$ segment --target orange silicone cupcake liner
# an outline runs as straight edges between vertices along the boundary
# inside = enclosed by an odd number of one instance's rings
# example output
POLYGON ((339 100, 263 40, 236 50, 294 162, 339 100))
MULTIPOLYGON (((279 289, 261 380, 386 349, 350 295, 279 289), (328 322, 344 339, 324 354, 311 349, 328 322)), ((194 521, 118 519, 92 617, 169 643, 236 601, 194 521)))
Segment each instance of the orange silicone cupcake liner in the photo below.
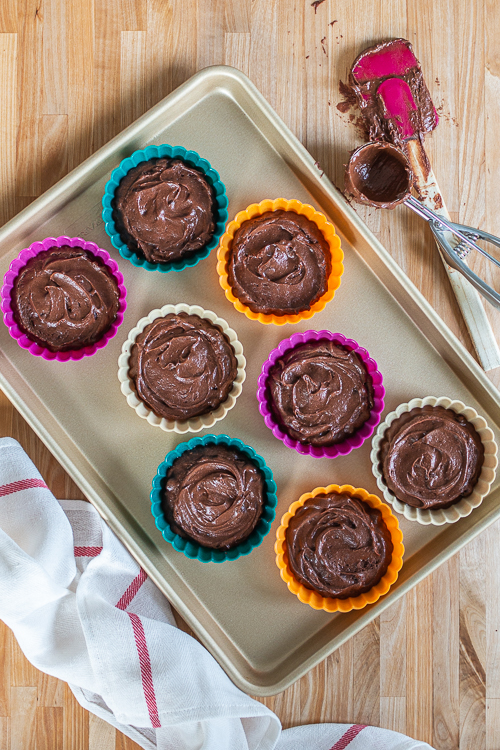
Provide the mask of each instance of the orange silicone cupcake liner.
POLYGON ((326 487, 318 487, 308 493, 303 494, 298 501, 294 502, 281 519, 281 523, 277 531, 277 540, 275 544, 276 562, 282 578, 286 583, 290 591, 297 596, 300 601, 318 610, 323 610, 330 613, 345 612, 361 609, 367 605, 375 603, 380 597, 386 594, 397 579, 403 563, 404 547, 402 542, 403 536, 396 518, 389 507, 376 496, 361 488, 355 488, 350 485, 337 485, 333 484, 326 487), (307 500, 320 494, 327 494, 333 492, 346 493, 362 500, 373 508, 377 508, 381 513, 385 524, 390 533, 393 546, 392 558, 387 571, 380 581, 367 592, 358 596, 345 599, 327 598, 299 583, 292 573, 288 560, 288 554, 285 535, 291 518, 307 500))
POLYGON ((266 199, 257 204, 252 204, 236 215, 235 219, 228 224, 219 244, 217 255, 218 260, 217 267, 220 282, 227 298, 239 312, 244 313, 250 320, 257 320, 264 324, 271 324, 282 325, 286 323, 295 324, 303 320, 311 318, 314 314, 324 309, 325 305, 334 298, 335 291, 339 288, 344 268, 342 263, 343 257, 340 240, 333 225, 327 220, 325 216, 310 205, 304 204, 297 200, 288 200, 279 198, 274 200, 266 199), (318 226, 329 246, 331 255, 331 272, 329 277, 327 291, 308 309, 296 314, 281 315, 257 313, 244 304, 234 295, 228 280, 227 266, 233 237, 243 222, 269 211, 274 211, 280 209, 304 215, 318 226))

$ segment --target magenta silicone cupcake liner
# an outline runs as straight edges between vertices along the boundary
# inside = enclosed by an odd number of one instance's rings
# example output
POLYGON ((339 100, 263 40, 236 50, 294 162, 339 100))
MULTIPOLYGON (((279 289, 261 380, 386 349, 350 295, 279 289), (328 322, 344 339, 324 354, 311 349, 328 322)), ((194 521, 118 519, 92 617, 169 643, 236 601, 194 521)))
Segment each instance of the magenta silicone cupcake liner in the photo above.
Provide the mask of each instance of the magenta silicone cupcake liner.
POLYGON ((380 420, 384 405, 384 394, 383 379, 376 362, 355 340, 346 338, 343 334, 335 333, 326 330, 318 331, 310 330, 303 333, 295 333, 290 337, 282 341, 270 354, 268 358, 264 363, 258 381, 257 397, 259 404, 259 410, 263 416, 266 425, 277 439, 281 440, 287 447, 295 450, 300 454, 312 456, 316 458, 334 458, 340 455, 346 455, 356 448, 360 447, 373 433, 380 420), (359 355, 372 379, 373 389, 374 405, 368 419, 353 435, 339 443, 330 446, 320 447, 304 444, 290 437, 276 419, 271 406, 268 379, 270 369, 285 352, 311 341, 326 340, 332 341, 359 355))
POLYGON ((56 238, 50 237, 33 243, 27 248, 23 249, 11 263, 9 269, 5 275, 1 292, 3 317, 11 335, 22 348, 26 349, 35 356, 39 356, 47 360, 65 361, 72 360, 79 360, 86 356, 91 356, 106 345, 110 339, 114 337, 123 319, 124 312, 126 308, 126 289, 123 283, 123 277, 119 270, 117 263, 112 259, 106 251, 99 247, 95 243, 86 241, 78 237, 60 236, 56 238), (115 321, 104 335, 94 344, 78 349, 61 352, 53 352, 30 339, 17 325, 11 303, 11 296, 15 278, 30 259, 42 252, 54 247, 66 246, 82 248, 101 260, 117 281, 119 294, 119 306, 115 321))

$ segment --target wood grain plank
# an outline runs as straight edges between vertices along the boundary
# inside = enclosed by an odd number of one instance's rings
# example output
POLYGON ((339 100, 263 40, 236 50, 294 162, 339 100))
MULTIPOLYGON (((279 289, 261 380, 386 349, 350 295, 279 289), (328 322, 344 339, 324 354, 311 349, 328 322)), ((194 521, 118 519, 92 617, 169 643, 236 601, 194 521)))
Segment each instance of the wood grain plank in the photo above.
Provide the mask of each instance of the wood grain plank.
POLYGON ((380 697, 380 726, 395 732, 406 734, 406 698, 402 697, 380 697))
POLYGON ((122 14, 121 27, 122 31, 146 31, 147 27, 147 4, 141 0, 121 0, 120 5, 122 14))
POLYGON ((10 744, 10 750, 24 750, 35 748, 37 689, 36 687, 11 687, 10 744))
POLYGON ((47 190, 67 173, 68 169, 68 115, 42 115, 40 123, 42 166, 41 183, 43 191, 47 190))
POLYGON ((405 599, 403 598, 382 613, 379 619, 380 623, 380 692, 381 698, 402 698, 406 697, 406 612, 405 599))
POLYGON ((39 132, 39 124, 42 107, 40 92, 42 88, 42 67, 40 63, 43 52, 42 42, 43 26, 42 18, 37 0, 24 0, 22 6, 22 22, 19 35, 19 53, 17 69, 17 79, 19 110, 19 122, 17 136, 17 161, 16 166, 17 196, 38 196, 41 191, 41 154, 39 132))
POLYGON ((198 0, 197 15, 197 27, 198 39, 202 39, 203 43, 197 45, 197 67, 199 70, 211 65, 222 64, 224 60, 225 9, 225 0, 214 0, 210 3, 205 2, 205 0, 198 0))
POLYGON ((27 687, 36 689, 38 682, 38 671, 25 657, 15 638, 12 635, 8 640, 10 655, 10 684, 13 689, 19 687, 27 687))
POLYGON ((500 589, 500 523, 498 522, 489 528, 485 534, 485 548, 486 560, 490 561, 486 568, 486 589, 485 593, 486 629, 486 698, 500 699, 500 600, 498 593, 500 589))
POLYGON ((224 63, 234 67, 249 76, 250 47, 251 37, 250 33, 235 33, 225 33, 225 56, 224 63))
POLYGON ((0 33, 17 33, 19 24, 19 3, 15 0, 3 0, 0 4, 0 33))
POLYGON ((4 623, 0 621, 0 653, 1 657, 0 666, 0 717, 10 717, 10 697, 11 675, 11 652, 10 643, 11 631, 4 623))
POLYGON ((63 721, 63 750, 88 750, 89 744, 89 713, 77 703, 68 685, 65 685, 65 703, 63 721))
POLYGON ((95 20, 94 33, 94 84, 93 88, 94 102, 93 129, 93 145, 94 151, 103 145, 119 132, 121 125, 121 115, 120 111, 121 99, 120 95, 121 91, 120 75, 121 69, 121 25, 123 21, 119 4, 109 3, 105 0, 94 0, 94 16, 95 20))
POLYGON ((432 578, 428 577, 412 589, 406 597, 407 656, 406 673, 407 682, 406 693, 406 727, 408 735, 431 744, 433 740, 433 700, 432 665, 433 659, 432 626, 432 615, 433 595, 432 578))
POLYGON ((125 735, 117 731, 116 734, 116 739, 115 750, 141 750, 140 746, 133 741, 125 735))
POLYGON ((303 2, 296 0, 280 9, 280 22, 277 27, 276 77, 287 83, 276 90, 276 110, 285 123, 300 140, 304 138, 303 123, 303 116, 305 103, 304 96, 305 62, 304 39, 304 17, 305 11, 303 2))
POLYGON ((44 90, 43 113, 49 115, 68 114, 68 46, 67 12, 68 4, 65 0, 49 0, 41 5, 38 15, 42 17, 43 31, 43 76, 44 90))
POLYGON ((274 106, 276 102, 276 78, 274 70, 275 61, 272 55, 265 54, 262 45, 262 39, 267 39, 266 45, 270 49, 276 48, 277 38, 277 13, 276 4, 267 0, 253 0, 251 11, 251 22, 250 31, 251 35, 250 56, 250 75, 252 80, 267 100, 274 106))
POLYGON ((455 593, 459 588, 459 561, 456 556, 436 570, 432 577, 433 589, 433 669, 434 745, 441 750, 454 750, 459 744, 459 629, 459 599, 455 593))
POLYGON ((251 4, 251 0, 225 0, 225 30, 229 33, 245 33, 250 32, 251 4))
POLYGON ((39 706, 36 710, 36 750, 63 750, 63 707, 49 707, 39 706))
POLYGON ((64 708, 64 682, 50 675, 40 672, 38 675, 38 706, 45 707, 64 708))
POLYGON ((16 33, 0 33, 0 103, 2 114, 0 121, 0 226, 16 213, 15 171, 16 167, 16 146, 18 115, 17 86, 17 51, 18 39, 16 33))
POLYGON ((377 726, 380 721, 380 641, 379 622, 378 617, 353 637, 353 665, 355 672, 353 692, 353 707, 354 711, 353 722, 377 726))
POLYGON ((172 70, 176 57, 171 48, 175 38, 172 30, 174 14, 171 3, 162 3, 155 0, 149 0, 147 4, 147 44, 145 66, 146 107, 149 108, 166 96, 173 89, 172 78, 172 70), (169 45, 165 44, 165 39, 169 39, 169 45))
POLYGON ((486 698, 486 750, 497 750, 500 746, 500 700, 495 698, 486 698))
POLYGON ((145 66, 146 44, 146 31, 122 31, 121 37, 120 79, 121 123, 122 128, 126 127, 143 114, 146 108, 145 66))
POLYGON ((6 717, 0 717, 0 747, 6 750, 10 750, 11 745, 10 740, 10 719, 6 717))
POLYGON ((78 38, 79 44, 70 44, 68 50, 68 170, 73 169, 94 151, 93 135, 94 109, 94 83, 95 57, 87 52, 94 47, 94 31, 95 25, 94 4, 93 0, 88 0, 83 3, 72 1, 68 4, 67 13, 68 38, 73 40, 78 38))
POLYGON ((461 747, 482 750, 486 747, 486 679, 485 675, 486 643, 485 604, 485 540, 483 535, 470 543, 459 553, 460 559, 460 741, 461 747))
POLYGON ((117 730, 112 726, 99 717, 93 714, 89 714, 89 745, 88 750, 115 750, 117 730))

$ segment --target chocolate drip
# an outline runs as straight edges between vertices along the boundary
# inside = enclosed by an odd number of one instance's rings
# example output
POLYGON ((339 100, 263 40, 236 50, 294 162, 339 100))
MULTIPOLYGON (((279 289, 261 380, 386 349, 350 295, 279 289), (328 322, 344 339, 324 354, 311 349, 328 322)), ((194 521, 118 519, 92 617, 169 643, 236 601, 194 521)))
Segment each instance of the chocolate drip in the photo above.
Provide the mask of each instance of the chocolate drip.
POLYGON ((484 449, 480 438, 473 426, 461 415, 439 406, 425 406, 404 413, 389 426, 380 445, 380 469, 388 487, 400 501, 414 507, 435 509, 446 508, 471 494, 480 474, 484 457, 484 449))
POLYGON ((365 593, 378 583, 386 573, 392 557, 393 547, 391 537, 380 512, 358 498, 342 493, 328 493, 309 498, 290 520, 286 533, 289 564, 294 575, 300 583, 324 596, 343 599, 365 593))
POLYGON ((130 170, 117 187, 113 203, 113 219, 124 244, 151 262, 166 263, 182 258, 205 246, 211 239, 215 230, 215 200, 212 188, 202 173, 179 160, 160 158, 141 163, 130 170))
POLYGON ((305 216, 290 211, 276 210, 253 218, 244 222, 234 235, 228 267, 228 278, 234 295, 256 313, 283 315, 308 310, 327 290, 331 266, 329 246, 318 227, 305 216))
POLYGON ((340 442, 360 428, 369 417, 373 404, 373 388, 371 378, 358 355, 329 340, 305 343, 287 352, 270 369, 268 381, 272 411, 290 437, 303 443, 318 446, 327 446, 340 442))
POLYGON ((143 401, 160 417, 172 420, 183 420, 202 415, 217 408, 228 396, 237 373, 237 361, 231 344, 219 327, 196 315, 190 315, 182 312, 155 319, 138 335, 131 351, 129 373, 139 398, 143 401))
POLYGON ((231 549, 249 536, 256 526, 262 513, 264 501, 264 479, 258 467, 241 451, 222 445, 204 445, 183 453, 172 465, 167 474, 163 504, 163 511, 173 531, 181 536, 195 541, 204 546, 224 550, 231 549))
POLYGON ((109 330, 116 317, 119 306, 119 294, 117 281, 101 260, 79 247, 64 246, 51 248, 36 255, 21 269, 14 283, 12 293, 12 304, 17 324, 28 337, 53 352, 76 350, 95 343, 109 330))

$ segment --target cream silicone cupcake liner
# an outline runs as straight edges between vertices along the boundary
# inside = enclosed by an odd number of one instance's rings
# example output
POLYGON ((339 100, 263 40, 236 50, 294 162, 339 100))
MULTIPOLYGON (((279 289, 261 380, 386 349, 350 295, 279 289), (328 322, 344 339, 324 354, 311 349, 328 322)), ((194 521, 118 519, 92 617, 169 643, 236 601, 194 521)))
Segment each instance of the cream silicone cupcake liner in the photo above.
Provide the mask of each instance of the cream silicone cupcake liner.
POLYGON ((122 352, 118 360, 118 377, 122 392, 125 396, 130 407, 134 409, 138 416, 146 420, 152 425, 160 428, 166 432, 175 432, 179 434, 190 432, 196 433, 203 429, 212 427, 215 423, 223 419, 226 415, 235 405, 236 401, 242 390, 242 386, 246 376, 245 370, 246 362, 243 352, 243 348, 234 330, 230 328, 227 322, 212 311, 203 309, 199 306, 181 303, 176 305, 168 304, 159 309, 152 310, 148 316, 141 318, 136 325, 130 332, 122 348, 122 352), (228 339, 233 349, 237 362, 237 371, 232 388, 226 400, 211 412, 185 420, 170 420, 158 416, 142 401, 138 397, 129 376, 129 360, 131 351, 137 336, 151 323, 158 318, 171 314, 177 314, 181 312, 191 315, 196 315, 209 321, 220 328, 228 339))
POLYGON ((372 463, 372 470, 379 488, 383 493, 385 501, 391 505, 395 511, 404 515, 408 520, 417 522, 424 525, 434 525, 438 526, 448 523, 453 523, 468 515, 481 504, 484 498, 489 492, 495 478, 498 461, 497 455, 498 449, 494 436, 485 419, 476 412, 472 407, 466 406, 463 402, 445 397, 434 397, 430 396, 423 399, 414 397, 410 402, 401 404, 392 412, 387 415, 384 421, 380 424, 372 441, 372 450, 370 456, 372 463), (385 432, 392 423, 404 413, 427 405, 432 406, 441 406, 463 416, 473 425, 480 437, 484 447, 484 460, 480 476, 473 490, 472 494, 447 508, 435 510, 416 508, 402 502, 390 491, 385 482, 379 467, 379 457, 380 445, 385 432))

